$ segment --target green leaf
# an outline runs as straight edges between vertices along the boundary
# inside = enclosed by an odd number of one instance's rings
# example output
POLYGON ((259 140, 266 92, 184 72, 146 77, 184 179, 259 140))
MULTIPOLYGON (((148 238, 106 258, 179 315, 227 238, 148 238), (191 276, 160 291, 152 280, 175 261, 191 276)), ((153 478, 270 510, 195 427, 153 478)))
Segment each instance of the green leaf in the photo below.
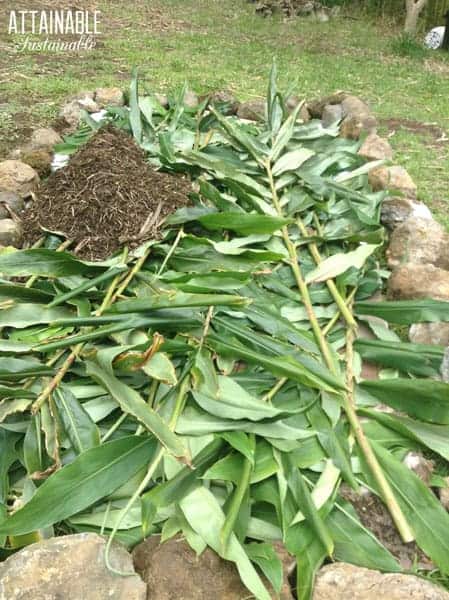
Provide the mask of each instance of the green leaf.
POLYGON ((149 462, 156 445, 154 440, 133 435, 109 442, 82 453, 72 462, 50 476, 36 491, 30 501, 0 524, 0 534, 13 535, 25 534, 61 521, 85 509, 112 492, 124 483, 149 462))
POLYGON ((117 402, 123 411, 132 415, 148 429, 160 442, 170 452, 176 457, 189 461, 190 459, 188 451, 178 436, 171 431, 167 424, 143 399, 137 391, 125 384, 116 377, 112 375, 91 361, 87 361, 87 373, 109 393, 117 402))
POLYGON ((405 416, 389 414, 375 410, 365 409, 359 409, 360 414, 370 417, 383 425, 400 434, 429 448, 430 450, 439 454, 444 458, 449 461, 449 426, 445 425, 431 424, 415 420, 405 416))
POLYGON ((247 544, 244 547, 251 561, 257 564, 265 576, 270 582, 275 592, 278 594, 280 593, 283 581, 283 571, 282 562, 271 544, 265 543, 259 543, 254 542, 247 544))
MULTIPOLYGON (((432 492, 413 472, 395 458, 377 443, 371 442, 381 466, 394 492, 400 506, 416 538, 417 543, 441 571, 445 574, 449 573, 449 540, 447 534, 449 530, 449 516, 436 497, 432 492)), ((371 481, 371 485, 377 490, 375 482, 371 481)), ((365 467, 364 472, 368 472, 365 467)))
POLYGON ((292 220, 280 217, 276 217, 267 215, 253 214, 243 214, 231 212, 225 212, 221 213, 217 213, 200 216, 197 220, 207 229, 214 230, 228 229, 244 235, 273 233, 282 227, 292 222, 292 220))
POLYGON ((159 309, 197 307, 222 306, 245 306, 249 302, 247 298, 224 294, 188 294, 183 292, 170 290, 161 292, 156 295, 141 299, 126 300, 115 303, 106 313, 113 313, 148 312, 154 309, 159 309))
POLYGON ((321 376, 315 374, 290 356, 286 356, 278 358, 249 350, 240 344, 232 344, 222 341, 222 339, 214 334, 209 334, 208 339, 216 350, 226 356, 230 356, 246 360, 252 364, 258 364, 276 375, 294 380, 314 388, 323 389, 331 392, 345 388, 344 384, 336 378, 331 375, 324 380, 321 376))
POLYGON ((165 383, 172 386, 177 384, 177 378, 174 366, 166 354, 162 352, 157 352, 143 365, 142 369, 149 377, 165 383))
POLYGON ((66 252, 57 252, 52 250, 42 249, 30 249, 28 250, 21 250, 5 254, 0 253, 0 273, 11 276, 27 276, 34 275, 48 277, 60 277, 74 275, 87 275, 97 272, 103 263, 90 263, 78 260, 73 255, 66 252))
POLYGON ((386 367, 394 368, 409 373, 421 376, 434 377, 439 375, 444 352, 442 347, 428 345, 389 341, 358 339, 354 345, 354 349, 367 361, 376 363, 386 367))
POLYGON ((218 376, 218 394, 214 397, 207 394, 205 389, 202 385, 197 391, 193 389, 192 394, 198 404, 206 411, 216 416, 232 419, 248 419, 252 421, 259 421, 264 419, 273 418, 281 414, 285 414, 285 410, 277 408, 250 395, 235 381, 229 377, 223 376, 218 376))
POLYGON ((296 150, 291 151, 281 156, 274 165, 272 170, 274 176, 278 177, 285 172, 294 171, 300 167, 304 163, 315 154, 313 151, 305 148, 301 148, 296 150))
POLYGON ((45 308, 35 304, 22 303, 7 309, 1 310, 1 325, 20 329, 38 324, 43 324, 50 323, 62 319, 70 318, 73 314, 68 308, 45 308))
POLYGON ((370 569, 389 572, 402 572, 401 567, 393 556, 377 539, 372 533, 361 524, 354 509, 349 503, 340 500, 336 503, 336 507, 325 521, 335 543, 335 559, 370 569))
POLYGON ((306 275, 306 283, 313 283, 322 282, 336 277, 353 267, 358 269, 362 268, 367 258, 378 248, 378 244, 365 244, 360 246, 355 250, 345 254, 341 253, 335 254, 324 260, 313 270, 306 275))
POLYGON ((389 301, 374 302, 372 301, 356 302, 355 307, 355 312, 359 315, 366 315, 375 316, 383 319, 390 323, 405 325, 422 322, 430 322, 449 321, 449 302, 445 302, 431 299, 425 299, 423 300, 389 301))
POLYGON ((313 539, 297 556, 297 584, 296 588, 298 600, 312 600, 312 596, 315 577, 318 570, 323 563, 326 557, 326 552, 319 539, 313 539))
POLYGON ((100 435, 97 427, 83 407, 72 393, 68 387, 64 386, 59 386, 55 391, 53 396, 64 428, 77 454, 99 445, 100 441, 100 435))
POLYGON ((381 402, 420 419, 445 426, 449 424, 449 383, 427 379, 399 379, 391 379, 364 381, 360 383, 359 387, 381 402))

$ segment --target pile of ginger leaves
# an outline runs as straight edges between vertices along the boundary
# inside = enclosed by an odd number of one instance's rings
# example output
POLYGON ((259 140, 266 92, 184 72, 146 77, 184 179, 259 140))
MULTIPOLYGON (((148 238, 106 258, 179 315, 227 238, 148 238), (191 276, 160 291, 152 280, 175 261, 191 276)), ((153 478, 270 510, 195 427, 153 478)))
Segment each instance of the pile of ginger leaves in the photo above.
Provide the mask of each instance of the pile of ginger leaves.
MULTIPOLYGON (((449 386, 439 378, 444 348, 402 342, 394 330, 411 322, 449 320, 449 304, 438 301, 372 301, 373 295, 383 288, 388 273, 382 266, 383 229, 379 213, 384 194, 371 192, 366 174, 373 166, 357 154, 360 142, 339 138, 338 124, 325 129, 320 121, 300 122, 300 105, 289 115, 273 69, 268 88, 266 121, 251 124, 227 115, 227 105, 204 102, 194 110, 183 103, 185 88, 172 96, 167 110, 151 95, 139 95, 139 80, 132 77, 128 106, 109 110, 106 121, 132 135, 154 168, 191 177, 193 205, 178 209, 165 219, 160 236, 96 262, 85 261, 58 247, 65 240, 49 237, 43 247, 24 250, 3 249, 0 254, 0 442, 2 458, 0 484, 0 539, 3 556, 44 537, 83 531, 101 532, 119 540, 129 547, 158 532, 164 541, 180 532, 198 554, 207 546, 236 565, 244 585, 257 600, 270 599, 261 572, 279 592, 283 568, 272 547, 280 539, 297 561, 297 598, 311 598, 315 573, 324 562, 337 560, 387 572, 403 572, 401 563, 363 523, 341 492, 343 484, 358 493, 365 487, 384 502, 403 540, 416 546, 443 576, 449 572, 449 517, 434 493, 402 461, 410 449, 433 456, 446 469, 449 456, 449 386), (360 365, 366 360, 380 366, 378 380, 363 380, 360 365), (372 340, 359 335, 368 327, 372 340)), ((65 145, 74 151, 88 140, 98 125, 88 121, 65 145)))

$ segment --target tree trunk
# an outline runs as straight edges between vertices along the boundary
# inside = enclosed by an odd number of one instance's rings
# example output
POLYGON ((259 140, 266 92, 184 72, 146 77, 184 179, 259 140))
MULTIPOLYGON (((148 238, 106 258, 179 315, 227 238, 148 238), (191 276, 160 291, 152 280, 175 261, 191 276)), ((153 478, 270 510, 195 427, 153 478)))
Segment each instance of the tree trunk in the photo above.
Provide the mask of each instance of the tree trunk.
POLYGON ((427 3, 427 0, 406 0, 406 11, 405 32, 411 35, 415 35, 418 25, 418 20, 421 13, 427 3))

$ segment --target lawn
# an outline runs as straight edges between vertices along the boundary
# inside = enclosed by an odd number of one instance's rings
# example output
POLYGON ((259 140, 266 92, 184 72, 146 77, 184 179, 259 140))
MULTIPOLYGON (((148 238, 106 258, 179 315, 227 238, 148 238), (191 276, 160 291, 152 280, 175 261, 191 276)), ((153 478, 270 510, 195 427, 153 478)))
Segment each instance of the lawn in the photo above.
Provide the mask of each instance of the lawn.
MULTIPOLYGON (((297 94, 309 98, 327 94, 340 89, 359 95, 371 104, 381 123, 381 131, 389 135, 398 161, 407 168, 418 183, 420 198, 430 205, 439 219, 449 227, 449 142, 445 133, 449 130, 449 55, 405 47, 398 43, 399 30, 386 22, 371 22, 361 15, 352 12, 326 23, 317 23, 302 19, 283 21, 280 17, 265 19, 254 14, 254 5, 243 0, 138 0, 121 3, 104 0, 96 3, 102 12, 102 32, 97 49, 77 56, 12 52, 14 39, 7 36, 5 14, 2 19, 0 37, 0 156, 4 156, 28 134, 31 127, 50 123, 66 96, 83 89, 109 85, 126 87, 131 68, 138 65, 149 86, 161 91, 178 86, 187 80, 194 91, 202 93, 215 89, 229 88, 242 100, 264 95, 267 75, 273 56, 277 57, 282 85, 293 85, 297 94)), ((15 8, 15 3, 5 2, 3 9, 15 8)))

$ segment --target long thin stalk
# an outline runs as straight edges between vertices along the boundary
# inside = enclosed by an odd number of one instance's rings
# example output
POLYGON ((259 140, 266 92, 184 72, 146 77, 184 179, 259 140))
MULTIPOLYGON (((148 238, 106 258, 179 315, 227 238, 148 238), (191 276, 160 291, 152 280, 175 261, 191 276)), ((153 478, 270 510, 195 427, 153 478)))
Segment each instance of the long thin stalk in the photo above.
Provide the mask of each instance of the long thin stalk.
MULTIPOLYGON (((393 519, 404 542, 414 541, 414 536, 387 480, 367 439, 357 416, 354 405, 352 361, 352 345, 354 333, 353 328, 349 327, 347 337, 348 352, 347 357, 347 391, 344 395, 344 409, 354 434, 367 463, 379 487, 383 499, 393 519)), ((291 267, 314 333, 324 359, 329 369, 336 376, 338 371, 333 360, 326 338, 318 323, 306 284, 300 269, 296 248, 289 236, 288 228, 284 226, 281 231, 286 246, 289 253, 291 267)), ((269 159, 264 165, 268 176, 274 205, 279 215, 283 216, 281 207, 274 181, 269 159)))
MULTIPOLYGON (((350 328, 356 328, 357 324, 351 312, 348 308, 343 297, 342 297, 333 280, 329 279, 326 284, 340 311, 350 328)), ((317 246, 314 242, 309 242, 308 248, 312 257, 317 265, 318 265, 323 261, 317 246)), ((308 233, 301 219, 298 216, 297 221, 298 228, 304 237, 308 237, 308 233)))
MULTIPOLYGON (((56 374, 51 380, 33 403, 31 407, 32 414, 35 414, 45 402, 54 390, 61 382, 67 372, 84 347, 85 343, 81 343, 74 347, 69 355, 61 366, 56 374)), ((96 316, 101 316, 102 312, 112 304, 119 295, 119 290, 114 293, 115 288, 119 281, 121 275, 117 275, 111 283, 104 299, 100 307, 96 312, 96 316)), ((138 260, 125 279, 126 284, 124 290, 143 265, 149 253, 148 249, 147 252, 138 260)), ((127 255, 127 248, 124 251, 124 260, 127 255)), ((124 285, 123 281, 120 288, 124 285)))
MULTIPOLYGON (((310 323, 317 342, 324 359, 329 368, 335 373, 336 367, 330 349, 324 336, 315 313, 308 289, 299 266, 298 257, 295 246, 290 238, 287 226, 283 226, 281 230, 285 245, 289 254, 290 264, 310 323)), ((282 210, 276 189, 270 163, 268 160, 265 165, 269 181, 274 206, 279 216, 283 216, 282 210)))
POLYGON ((354 397, 354 378, 352 369, 353 361, 353 351, 354 333, 352 329, 347 329, 346 341, 347 383, 348 392, 344 395, 344 408, 349 422, 366 461, 379 487, 383 499, 388 508, 398 530, 402 538, 405 543, 412 542, 415 537, 402 511, 379 463, 363 430, 362 426, 356 413, 354 397))
MULTIPOLYGON (((150 482, 154 474, 165 454, 166 448, 161 446, 157 451, 149 466, 146 474, 142 481, 124 508, 109 537, 105 550, 105 563, 107 568, 112 572, 118 575, 125 576, 131 576, 136 574, 133 572, 122 572, 114 568, 110 562, 110 549, 114 538, 123 520, 138 498, 150 482)), ((177 396, 173 413, 167 426, 173 431, 175 429, 177 421, 184 407, 186 396, 190 382, 188 374, 181 383, 177 396)))

